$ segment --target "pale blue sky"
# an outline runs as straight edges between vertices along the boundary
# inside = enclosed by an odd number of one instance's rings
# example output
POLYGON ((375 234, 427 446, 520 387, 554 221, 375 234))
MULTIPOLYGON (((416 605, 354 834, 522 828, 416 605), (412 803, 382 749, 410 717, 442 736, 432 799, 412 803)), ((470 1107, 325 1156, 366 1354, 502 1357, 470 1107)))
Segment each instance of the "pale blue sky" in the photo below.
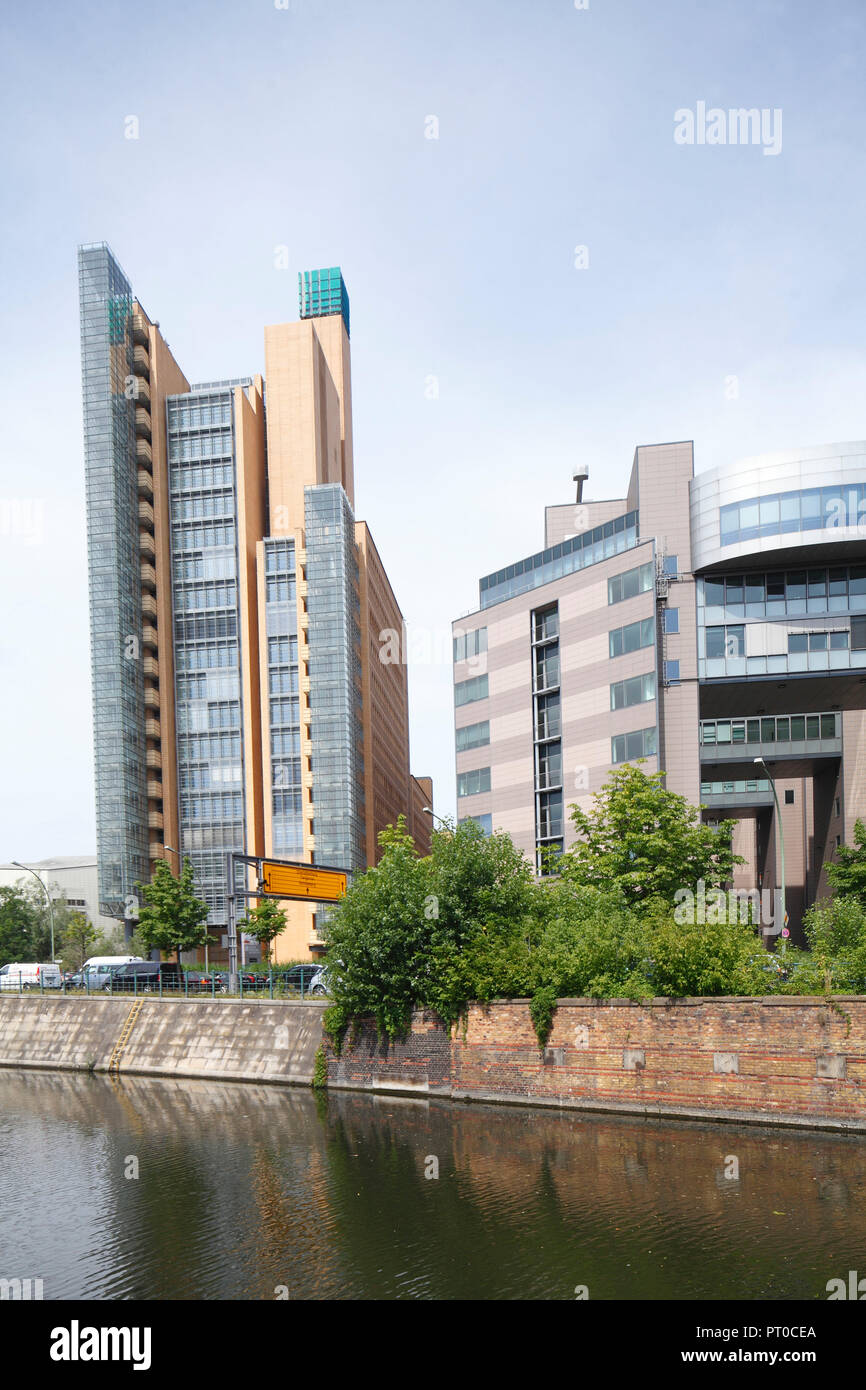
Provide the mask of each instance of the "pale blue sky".
POLYGON ((544 503, 571 500, 574 462, 590 464, 590 497, 622 494, 636 444, 693 437, 698 469, 766 450, 866 437, 866 361, 863 275, 866 15, 862 0, 724 0, 591 0, 587 11, 568 0, 379 0, 366 6, 339 0, 153 2, 144 10, 84 0, 74 7, 6 7, 0 68, 3 145, 0 540, 3 785, 0 860, 74 853, 94 847, 89 656, 75 244, 107 239, 192 381, 263 370, 263 324, 297 317, 297 269, 341 264, 352 301, 357 515, 369 522, 421 654, 426 647, 438 659, 410 666, 413 770, 435 776, 438 811, 454 809, 452 701, 446 637, 451 619, 476 607, 478 576, 541 547, 544 503), (697 105, 782 109, 782 153, 771 158, 758 147, 677 146, 673 113, 697 105), (288 246, 291 271, 274 269, 274 247, 288 246), (589 247, 589 268, 574 269, 574 246, 589 247), (124 139, 126 116, 139 118, 140 139, 124 139), (439 118, 439 140, 424 138, 429 115, 439 118), (725 379, 738 377, 739 398, 726 398, 725 379), (439 378, 438 400, 424 394, 429 376, 439 378))

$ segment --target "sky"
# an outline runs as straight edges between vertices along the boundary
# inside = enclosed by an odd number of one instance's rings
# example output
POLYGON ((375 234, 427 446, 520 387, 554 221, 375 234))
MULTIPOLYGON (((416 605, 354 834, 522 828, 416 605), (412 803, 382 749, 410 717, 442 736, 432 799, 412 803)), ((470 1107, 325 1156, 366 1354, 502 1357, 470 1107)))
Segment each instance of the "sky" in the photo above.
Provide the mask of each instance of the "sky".
POLYGON ((297 270, 340 264, 351 296, 356 515, 369 523, 410 629, 411 760, 416 775, 433 775, 438 813, 455 811, 450 622, 477 608, 479 577, 543 547, 543 506, 574 500, 573 468, 589 465, 588 498, 624 495, 636 445, 692 438, 698 470, 769 451, 866 438, 865 278, 866 10, 861 0, 437 0, 237 0, 151 0, 146 12, 82 0, 74 6, 6 6, 0 24, 0 112, 3 118, 0 403, 0 862, 93 851, 95 839, 76 245, 107 240, 191 382, 263 372, 263 325, 297 318, 297 270), (699 103, 708 114, 741 107, 766 111, 766 136, 756 144, 700 139, 699 103))

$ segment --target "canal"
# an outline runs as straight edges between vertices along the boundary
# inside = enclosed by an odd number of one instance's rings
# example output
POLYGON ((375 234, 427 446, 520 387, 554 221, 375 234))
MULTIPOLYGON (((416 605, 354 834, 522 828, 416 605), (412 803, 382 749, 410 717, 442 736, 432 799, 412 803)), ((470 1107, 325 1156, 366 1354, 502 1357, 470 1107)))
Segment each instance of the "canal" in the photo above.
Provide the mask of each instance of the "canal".
POLYGON ((866 1138, 754 1127, 672 1122, 344 1093, 318 1097, 307 1089, 0 1070, 0 1278, 42 1278, 45 1299, 574 1299, 583 1288, 591 1299, 827 1300, 827 1280, 866 1270, 866 1138))

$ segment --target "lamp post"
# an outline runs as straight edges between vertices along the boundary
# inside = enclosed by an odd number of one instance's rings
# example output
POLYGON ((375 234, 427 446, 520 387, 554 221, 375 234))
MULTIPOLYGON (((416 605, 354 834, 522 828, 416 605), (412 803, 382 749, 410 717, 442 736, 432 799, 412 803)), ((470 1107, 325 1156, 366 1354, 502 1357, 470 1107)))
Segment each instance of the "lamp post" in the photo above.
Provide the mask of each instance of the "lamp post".
POLYGON ((51 943, 51 960, 54 964, 55 952, 55 933, 53 903, 46 885, 38 874, 31 868, 16 861, 12 861, 13 865, 33 874, 45 894, 49 909, 50 919, 51 943))
MULTIPOLYGON (((755 764, 763 766, 771 785, 774 799, 777 821, 779 829, 781 864, 781 900, 782 930, 786 929, 787 925, 786 896, 785 853, 784 832, 781 809, 776 789, 775 781, 771 774, 763 757, 758 757, 753 760, 755 764)), ((784 954, 786 948, 786 941, 783 935, 781 949, 784 954)))
POLYGON ((429 814, 434 821, 439 821, 444 826, 449 829, 451 829, 450 823, 443 818, 437 815, 430 806, 426 806, 422 809, 423 813, 429 814))

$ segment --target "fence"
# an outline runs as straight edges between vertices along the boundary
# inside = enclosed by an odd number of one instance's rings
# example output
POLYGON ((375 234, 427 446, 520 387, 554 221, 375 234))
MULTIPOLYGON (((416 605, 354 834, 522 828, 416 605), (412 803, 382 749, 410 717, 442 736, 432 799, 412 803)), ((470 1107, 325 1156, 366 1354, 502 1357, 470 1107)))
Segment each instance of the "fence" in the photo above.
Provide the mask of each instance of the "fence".
POLYGON ((327 992, 323 984, 315 980, 317 967, 313 966, 301 972, 270 970, 266 973, 239 972, 237 991, 230 991, 228 972, 167 971, 163 968, 152 972, 135 971, 123 977, 112 971, 93 986, 85 973, 80 982, 54 977, 48 982, 23 973, 0 975, 0 996, 5 993, 35 993, 51 995, 100 996, 119 995, 180 998, 246 998, 268 1000, 284 998, 323 998, 327 992))

